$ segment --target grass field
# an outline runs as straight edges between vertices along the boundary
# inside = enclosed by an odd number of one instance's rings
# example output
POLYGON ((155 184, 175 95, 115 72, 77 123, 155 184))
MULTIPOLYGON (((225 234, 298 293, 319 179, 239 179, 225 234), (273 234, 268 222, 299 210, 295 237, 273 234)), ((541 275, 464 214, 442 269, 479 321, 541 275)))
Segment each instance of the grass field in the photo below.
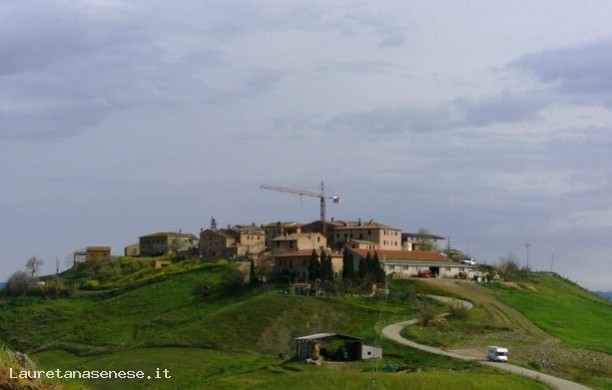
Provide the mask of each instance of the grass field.
POLYGON ((302 362, 284 363, 276 357, 241 351, 234 352, 183 348, 153 348, 122 351, 97 356, 79 357, 60 351, 47 351, 34 356, 42 364, 69 370, 127 370, 141 370, 152 379, 132 380, 91 380, 83 382, 95 389, 114 389, 118 388, 141 389, 267 389, 271 390, 298 389, 320 389, 335 388, 351 390, 367 388, 370 381, 374 381, 375 389, 394 389, 405 388, 408 382, 411 389, 428 389, 445 387, 459 389, 548 389, 544 385, 528 379, 496 372, 488 368, 478 367, 465 370, 460 365, 452 369, 434 366, 414 372, 395 373, 383 372, 381 363, 375 372, 373 363, 331 363, 320 366, 307 365, 302 362), (166 369, 171 378, 155 379, 157 368, 166 369))
MULTIPOLYGON (((141 370, 154 375, 157 368, 168 370, 172 378, 143 380, 90 380, 85 383, 94 388, 225 389, 344 388, 365 388, 370 380, 376 380, 376 388, 402 388, 408 380, 412 388, 436 388, 440 386, 473 389, 537 389, 546 387, 533 381, 500 373, 476 364, 420 352, 378 338, 377 331, 384 324, 418 317, 420 308, 433 302, 417 298, 416 291, 423 294, 453 295, 440 287, 419 281, 390 281, 391 293, 387 299, 351 294, 323 297, 312 297, 283 294, 280 289, 249 287, 230 291, 222 286, 231 265, 224 263, 213 264, 194 261, 176 264, 167 269, 141 268, 142 261, 133 264, 127 259, 116 263, 117 267, 131 272, 116 273, 106 270, 96 283, 90 283, 95 289, 70 298, 48 299, 30 296, 0 299, 0 339, 9 347, 30 353, 43 367, 71 370, 141 370), (378 367, 388 363, 411 366, 411 373, 378 373, 372 378, 373 363, 363 362, 310 366, 300 362, 283 362, 277 357, 278 353, 292 354, 293 337, 320 332, 338 332, 361 337, 367 345, 382 345, 385 357, 378 367), (112 288, 106 291, 95 290, 101 286, 112 288)), ((477 305, 467 320, 450 325, 458 335, 468 329, 470 322, 487 324, 488 312, 477 305)), ((509 300, 513 299, 514 290, 493 287, 482 292, 509 300)), ((83 280, 99 271, 83 269, 72 271, 71 280, 83 280)), ((539 287, 540 295, 555 296, 550 291, 568 286, 552 286, 544 279, 539 287)), ((606 341, 608 336, 600 331, 603 323, 596 322, 595 336, 606 341)), ((589 297, 589 293, 567 291, 580 302, 589 297)))
POLYGON ((499 300, 510 305, 518 310, 545 331, 569 346, 596 350, 612 354, 612 334, 610 326, 612 322, 612 303, 583 290, 579 287, 568 283, 555 276, 548 274, 534 274, 528 281, 519 284, 520 288, 507 287, 497 289, 499 300))

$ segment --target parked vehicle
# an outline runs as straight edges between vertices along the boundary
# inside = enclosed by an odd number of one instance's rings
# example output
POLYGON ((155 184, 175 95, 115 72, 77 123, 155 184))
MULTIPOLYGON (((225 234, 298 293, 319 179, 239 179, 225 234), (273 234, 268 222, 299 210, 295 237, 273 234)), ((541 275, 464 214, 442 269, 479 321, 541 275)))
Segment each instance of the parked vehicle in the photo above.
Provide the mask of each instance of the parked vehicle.
POLYGON ((471 265, 473 265, 471 266, 476 265, 477 262, 471 258, 467 259, 465 259, 461 262, 464 264, 471 265))
POLYGON ((486 356, 487 360, 495 362, 507 362, 508 358, 508 349, 504 347, 494 346, 488 346, 486 350, 486 356))
POLYGON ((418 276, 422 278, 433 278, 434 276, 433 272, 429 269, 423 269, 419 271, 418 276))

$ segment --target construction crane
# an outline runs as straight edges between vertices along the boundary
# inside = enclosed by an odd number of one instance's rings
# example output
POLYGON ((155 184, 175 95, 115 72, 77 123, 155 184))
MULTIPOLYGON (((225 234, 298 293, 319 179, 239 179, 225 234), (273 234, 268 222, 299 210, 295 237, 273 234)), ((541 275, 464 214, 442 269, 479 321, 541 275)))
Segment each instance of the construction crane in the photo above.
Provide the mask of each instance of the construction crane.
POLYGON ((297 189, 285 187, 262 184, 259 188, 265 189, 295 194, 302 196, 316 197, 320 199, 320 210, 321 232, 325 237, 327 232, 326 223, 326 200, 329 199, 333 201, 333 203, 340 203, 341 199, 339 196, 326 196, 325 191, 324 182, 322 181, 320 185, 320 192, 315 192, 307 190, 297 189))

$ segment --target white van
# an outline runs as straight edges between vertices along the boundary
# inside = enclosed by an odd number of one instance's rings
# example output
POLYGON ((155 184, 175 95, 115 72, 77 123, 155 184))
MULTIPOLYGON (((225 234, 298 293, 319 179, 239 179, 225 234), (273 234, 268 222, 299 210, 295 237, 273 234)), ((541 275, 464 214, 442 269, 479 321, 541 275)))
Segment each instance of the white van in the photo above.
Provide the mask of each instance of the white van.
POLYGON ((507 362, 508 358, 508 349, 503 347, 495 346, 488 346, 486 350, 486 357, 489 361, 500 362, 507 362))

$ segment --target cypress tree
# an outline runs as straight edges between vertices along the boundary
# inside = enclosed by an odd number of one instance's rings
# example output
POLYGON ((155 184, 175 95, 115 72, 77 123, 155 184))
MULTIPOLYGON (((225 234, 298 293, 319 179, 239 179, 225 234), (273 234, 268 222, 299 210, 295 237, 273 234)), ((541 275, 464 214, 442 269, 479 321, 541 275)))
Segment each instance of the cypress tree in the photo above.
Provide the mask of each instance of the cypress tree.
POLYGON ((372 267, 371 271, 372 275, 372 280, 373 280, 377 283, 383 283, 385 279, 385 271, 382 264, 380 263, 377 252, 375 252, 373 257, 372 260, 372 267))
POLYGON ((343 280, 350 280, 355 278, 354 261, 353 254, 347 249, 345 249, 343 253, 343 265, 342 276, 343 280))
POLYGON ((321 269, 320 273, 320 277, 322 281, 333 281, 333 268, 331 258, 324 250, 321 251, 320 262, 321 266, 320 264, 321 269))
POLYGON ((310 281, 314 281, 318 279, 320 279, 320 268, 321 268, 316 250, 313 249, 310 260, 308 270, 309 275, 309 279, 310 281))
POLYGON ((255 263, 253 259, 251 257, 250 264, 250 281, 249 279, 250 284, 256 284, 258 281, 256 276, 255 267, 255 263))

